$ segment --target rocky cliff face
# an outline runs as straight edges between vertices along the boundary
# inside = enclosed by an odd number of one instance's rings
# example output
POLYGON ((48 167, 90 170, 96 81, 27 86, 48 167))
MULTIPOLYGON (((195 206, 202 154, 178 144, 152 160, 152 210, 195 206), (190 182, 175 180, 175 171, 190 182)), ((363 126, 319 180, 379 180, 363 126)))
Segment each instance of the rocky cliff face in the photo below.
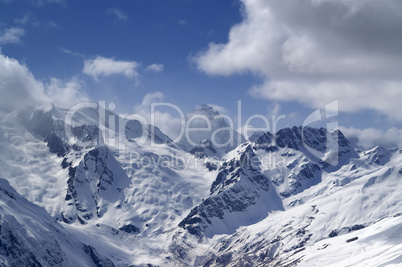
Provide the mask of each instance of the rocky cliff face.
POLYGON ((2 266, 71 266, 76 265, 99 266, 114 266, 114 264, 107 258, 98 254, 96 250, 91 245, 87 245, 69 236, 65 229, 49 216, 45 210, 31 203, 19 195, 9 184, 6 180, 0 178, 0 262, 2 266))
POLYGON ((254 223, 266 217, 270 212, 283 209, 281 201, 271 183, 268 177, 261 172, 259 160, 249 143, 239 147, 235 152, 235 157, 223 163, 219 169, 217 176, 210 189, 210 196, 199 205, 195 207, 185 219, 180 222, 179 226, 185 229, 190 233, 199 237, 207 236, 212 238, 215 234, 232 233, 240 226, 254 223))

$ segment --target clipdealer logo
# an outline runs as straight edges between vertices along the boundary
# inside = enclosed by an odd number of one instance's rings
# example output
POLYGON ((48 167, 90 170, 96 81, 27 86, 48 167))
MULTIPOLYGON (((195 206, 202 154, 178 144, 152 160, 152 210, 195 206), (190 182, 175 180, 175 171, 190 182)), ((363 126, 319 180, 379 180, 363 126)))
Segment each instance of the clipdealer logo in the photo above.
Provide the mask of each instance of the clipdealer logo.
POLYGON ((303 144, 307 151, 322 161, 327 163, 335 167, 338 163, 339 148, 338 141, 338 123, 337 118, 339 110, 339 101, 335 100, 325 105, 323 109, 317 109, 310 114, 304 121, 302 125, 302 140, 303 144), (325 148, 326 148, 324 152, 318 150, 308 144, 304 129, 308 127, 314 123, 319 123, 321 122, 325 122, 326 134, 326 141, 325 148))

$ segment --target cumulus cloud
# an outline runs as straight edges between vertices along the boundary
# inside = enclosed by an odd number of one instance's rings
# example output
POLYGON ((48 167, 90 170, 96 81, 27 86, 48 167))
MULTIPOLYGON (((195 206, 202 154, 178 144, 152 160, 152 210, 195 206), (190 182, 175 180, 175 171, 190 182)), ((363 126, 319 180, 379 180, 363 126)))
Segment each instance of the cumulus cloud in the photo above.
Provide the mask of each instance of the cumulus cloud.
POLYGON ((364 149, 368 149, 373 147, 377 145, 382 145, 386 146, 402 144, 402 130, 394 127, 386 130, 381 130, 373 128, 362 129, 350 128, 341 127, 341 131, 343 132, 346 137, 351 139, 355 138, 359 146, 360 146, 364 149))
POLYGON ((251 89, 251 93, 256 96, 282 101, 298 101, 306 104, 312 107, 321 107, 335 99, 339 99, 339 107, 340 111, 354 112, 369 109, 377 111, 388 116, 393 119, 402 120, 402 109, 400 103, 402 96, 402 81, 390 80, 378 80, 374 81, 368 79, 363 81, 347 80, 320 80, 316 81, 298 80, 288 80, 280 81, 274 80, 266 82, 261 86, 256 86, 251 89))
POLYGON ((145 95, 141 103, 141 104, 138 105, 134 107, 135 113, 142 115, 147 115, 151 114, 151 104, 154 103, 159 103, 163 101, 164 97, 163 93, 161 92, 154 92, 145 95))
POLYGON ((21 41, 21 37, 25 34, 25 30, 19 27, 10 27, 12 28, 8 28, 3 31, 0 31, 0 44, 7 44, 14 43, 14 44, 22 42, 21 41))
POLYGON ((122 10, 116 8, 112 8, 108 10, 107 13, 110 14, 114 15, 119 21, 127 21, 128 19, 128 15, 123 12, 122 10))
POLYGON ((44 86, 41 82, 37 81, 33 75, 25 65, 21 64, 16 60, 5 56, 0 53, 0 90, 1 94, 0 101, 0 105, 19 109, 23 107, 36 105, 50 102, 50 98, 46 95, 44 86))
POLYGON ((162 64, 153 64, 149 65, 146 69, 148 71, 158 72, 162 72, 164 69, 164 65, 162 64))
POLYGON ((66 82, 56 78, 50 78, 50 83, 46 85, 46 92, 49 97, 56 106, 60 107, 69 108, 79 102, 89 101, 89 99, 84 92, 82 87, 82 83, 75 77, 74 77, 66 82))
POLYGON ((164 97, 163 93, 159 92, 153 92, 145 95, 141 103, 134 107, 134 113, 142 116, 149 124, 153 124, 161 129, 160 130, 174 140, 179 136, 183 121, 184 115, 180 108, 172 104, 164 103, 164 97), (160 104, 160 106, 155 106, 153 110, 151 104, 160 104))
POLYGON ((228 111, 225 107, 215 104, 207 104, 207 105, 212 107, 213 109, 217 111, 221 114, 224 115, 228 115, 229 112, 228 111))
POLYGON ((49 84, 45 84, 42 82, 37 80, 28 68, 28 67, 14 59, 6 56, 0 53, 0 105, 3 106, 18 109, 24 109, 28 107, 32 107, 44 104, 54 103, 58 106, 66 107, 70 107, 78 102, 87 100, 78 79, 74 78, 66 83, 54 78, 51 79, 49 84))
POLYGON ((138 78, 139 74, 137 70, 139 63, 132 61, 122 61, 116 60, 112 58, 107 58, 99 56, 93 59, 85 60, 84 63, 83 73, 91 77, 97 81, 99 76, 122 75, 128 78, 138 78))
POLYGON ((250 93, 254 96, 276 101, 297 101, 313 108, 321 107, 338 98, 341 111, 353 112, 368 109, 374 110, 393 119, 402 120, 402 106, 398 103, 402 97, 402 77, 400 73, 402 58, 402 18, 401 14, 402 2, 397 0, 381 1, 363 0, 311 0, 301 1, 297 0, 281 1, 253 0, 242 0, 242 22, 232 27, 229 33, 228 43, 211 43, 208 49, 198 54, 194 59, 199 69, 207 74, 218 75, 229 75, 250 72, 263 78, 264 82, 251 88, 250 93))

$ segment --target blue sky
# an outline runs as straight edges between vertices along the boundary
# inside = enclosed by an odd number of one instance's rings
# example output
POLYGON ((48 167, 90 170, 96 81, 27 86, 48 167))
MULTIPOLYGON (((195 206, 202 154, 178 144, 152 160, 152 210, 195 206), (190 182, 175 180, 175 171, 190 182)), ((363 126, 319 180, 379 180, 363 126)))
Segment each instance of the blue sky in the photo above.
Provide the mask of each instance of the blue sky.
POLYGON ((2 56, 17 60, 41 85, 43 90, 57 103, 71 105, 76 101, 85 100, 114 102, 119 113, 141 112, 144 97, 177 105, 185 112, 205 103, 217 105, 223 112, 235 118, 237 114, 237 101, 241 100, 243 121, 256 113, 269 117, 273 114, 286 115, 278 127, 298 125, 313 111, 335 100, 339 101, 339 125, 351 135, 357 135, 369 143, 384 136, 395 142, 399 141, 402 113, 398 103, 402 98, 400 53, 402 21, 397 11, 401 5, 396 1, 388 0, 382 5, 360 1, 337 1, 333 0, 289 1, 285 4, 281 1, 243 0, 164 0, 98 1, 37 0, 36 1, 0 0, 0 44, 2 56), (61 91, 70 93, 62 97, 61 91))
POLYGON ((54 77, 67 80, 76 75, 86 83, 85 90, 94 100, 101 99, 123 102, 118 106, 126 112, 132 111, 132 106, 140 103, 144 94, 155 91, 162 91, 169 101, 176 102, 185 109, 191 109, 197 104, 208 103, 217 98, 209 95, 217 90, 234 95, 229 91, 241 92, 252 84, 252 79, 243 77, 239 79, 214 78, 203 75, 191 64, 189 58, 206 47, 212 41, 224 42, 232 25, 241 21, 239 10, 240 4, 232 1, 151 1, 141 0, 137 1, 69 1, 58 3, 43 3, 39 6, 26 1, 18 1, 2 3, 0 17, 3 30, 12 27, 22 28, 25 32, 19 43, 2 45, 2 54, 24 61, 38 79, 44 80, 54 77), (137 85, 132 79, 117 75, 101 78, 97 83, 82 73, 83 60, 100 56, 117 60, 134 61, 140 64, 138 70, 141 74, 137 85), (163 64, 163 71, 159 73, 144 70, 151 64, 163 64), (23 24, 15 21, 28 16, 30 20, 23 24), (123 14, 123 18, 117 17, 116 12, 123 14), (127 101, 130 97, 133 101, 127 101))

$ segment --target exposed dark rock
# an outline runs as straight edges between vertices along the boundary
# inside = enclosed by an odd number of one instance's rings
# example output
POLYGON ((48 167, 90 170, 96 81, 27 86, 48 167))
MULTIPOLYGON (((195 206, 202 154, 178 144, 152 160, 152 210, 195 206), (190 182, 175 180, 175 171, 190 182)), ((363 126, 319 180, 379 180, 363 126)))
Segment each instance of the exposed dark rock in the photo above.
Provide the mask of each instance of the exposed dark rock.
POLYGON ((53 131, 46 136, 44 140, 49 148, 50 152, 51 152, 58 155, 59 157, 63 157, 66 155, 67 151, 66 146, 59 136, 58 137, 53 131))
MULTIPOLYGON (((195 235, 202 239, 204 232, 213 227, 212 220, 225 220, 225 214, 234 214, 234 213, 246 215, 250 207, 258 204, 264 206, 261 202, 263 195, 271 195, 272 199, 268 205, 273 205, 266 208, 268 212, 269 209, 282 209, 279 198, 274 190, 270 190, 270 183, 268 177, 260 172, 258 159, 250 146, 246 146, 236 159, 229 160, 222 165, 216 178, 211 187, 210 192, 211 196, 203 201, 202 203, 191 210, 187 217, 180 222, 179 226, 185 229, 191 234, 195 235)), ((240 227, 239 222, 234 221, 226 222, 240 227)), ((254 218, 249 219, 250 223, 254 222, 258 216, 254 214, 254 218)), ((265 215, 265 212, 260 213, 265 215)))
POLYGON ((136 234, 140 232, 140 228, 138 228, 138 227, 131 224, 127 224, 129 225, 125 225, 119 228, 120 231, 123 231, 130 234, 136 234))
POLYGON ((84 245, 83 249, 86 254, 89 255, 96 267, 110 267, 115 266, 112 261, 111 261, 100 256, 92 246, 88 245, 84 245))

